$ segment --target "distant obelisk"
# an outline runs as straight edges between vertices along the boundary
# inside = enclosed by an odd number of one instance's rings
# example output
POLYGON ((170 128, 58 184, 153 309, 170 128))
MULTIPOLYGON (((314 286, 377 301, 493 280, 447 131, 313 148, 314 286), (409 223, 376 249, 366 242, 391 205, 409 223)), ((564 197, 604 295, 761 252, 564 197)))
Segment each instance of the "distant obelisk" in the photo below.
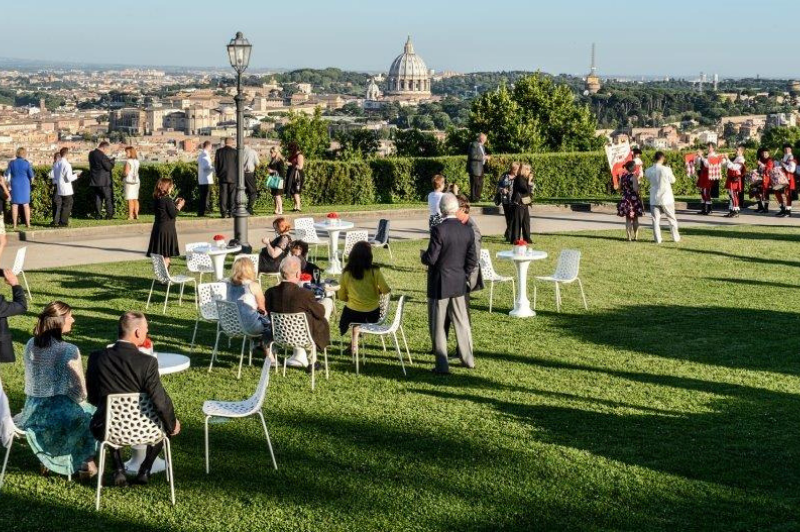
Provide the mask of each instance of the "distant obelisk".
POLYGON ((586 84, 585 88, 587 93, 591 94, 595 94, 601 90, 601 83, 599 77, 597 76, 596 57, 596 47, 595 43, 592 43, 591 64, 590 72, 586 78, 586 84))

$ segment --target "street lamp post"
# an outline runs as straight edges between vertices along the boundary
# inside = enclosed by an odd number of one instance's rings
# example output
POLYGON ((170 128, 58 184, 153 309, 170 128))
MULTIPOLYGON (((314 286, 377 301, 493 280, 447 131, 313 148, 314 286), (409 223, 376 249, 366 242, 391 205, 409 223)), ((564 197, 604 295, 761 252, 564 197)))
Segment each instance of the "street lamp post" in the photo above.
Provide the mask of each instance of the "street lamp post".
POLYGON ((237 74, 237 93, 234 99, 237 113, 237 163, 238 169, 235 208, 233 215, 234 219, 234 238, 242 247, 243 253, 250 253, 252 249, 248 241, 248 222, 249 214, 246 208, 247 199, 245 191, 244 170, 244 97, 242 91, 242 74, 248 68, 252 47, 248 40, 244 38, 242 32, 237 32, 235 38, 231 40, 227 47, 230 63, 237 74))

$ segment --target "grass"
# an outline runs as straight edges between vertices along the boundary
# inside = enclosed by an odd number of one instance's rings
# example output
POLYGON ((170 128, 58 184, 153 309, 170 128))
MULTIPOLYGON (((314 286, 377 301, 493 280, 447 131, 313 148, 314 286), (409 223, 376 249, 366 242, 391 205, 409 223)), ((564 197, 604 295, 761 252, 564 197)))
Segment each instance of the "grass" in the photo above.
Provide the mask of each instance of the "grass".
MULTIPOLYGON (((202 402, 207 399, 243 399, 256 385, 259 368, 246 368, 241 381, 235 380, 236 349, 224 350, 220 365, 208 374, 209 347, 192 352, 192 370, 163 378, 184 429, 174 441, 178 505, 171 507, 164 475, 157 475, 148 487, 104 490, 102 512, 93 512, 93 486, 38 475, 38 461, 20 444, 12 451, 3 499, 2 520, 10 530, 536 530, 797 530, 800 499, 800 338, 795 334, 800 303, 797 291, 799 230, 771 227, 695 228, 684 229, 681 244, 623 243, 622 232, 588 232, 539 236, 535 245, 551 256, 531 266, 534 274, 552 271, 559 249, 577 248, 583 251, 582 274, 591 308, 583 311, 576 286, 565 287, 563 313, 555 313, 552 287, 540 287, 537 318, 519 321, 509 318, 510 287, 495 287, 495 313, 489 316, 486 292, 474 297, 472 314, 477 370, 456 369, 450 378, 433 377, 425 310, 425 275, 416 258, 423 242, 398 242, 395 247, 396 266, 384 270, 392 287, 411 298, 405 323, 415 363, 403 378, 398 361, 372 348, 360 375, 333 349, 330 381, 321 380, 312 395, 308 376, 297 371, 272 379, 264 409, 280 470, 274 472, 257 419, 211 426, 212 474, 204 472, 202 402)), ((85 354, 113 340, 117 316, 128 308, 143 309, 151 277, 147 261, 31 273, 35 304, 29 316, 10 320, 20 349, 43 301, 59 296, 75 306, 76 329, 71 338, 85 354)), ((151 306, 151 330, 158 348, 186 353, 194 322, 193 307, 170 305, 167 316, 151 306)), ((14 413, 24 403, 22 363, 0 367, 14 413)), ((213 345, 212 327, 201 326, 200 345, 213 345)), ((486 242, 492 252, 505 248, 497 239, 486 242)), ((510 274, 510 264, 495 261, 497 269, 510 274)))

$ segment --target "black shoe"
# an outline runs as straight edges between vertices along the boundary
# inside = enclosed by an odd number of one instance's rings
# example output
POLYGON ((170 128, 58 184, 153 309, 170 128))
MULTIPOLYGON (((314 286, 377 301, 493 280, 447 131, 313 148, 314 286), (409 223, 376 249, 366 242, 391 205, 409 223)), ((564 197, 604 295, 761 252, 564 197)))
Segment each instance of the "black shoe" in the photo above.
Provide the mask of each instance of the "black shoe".
POLYGON ((790 218, 792 215, 792 211, 790 210, 786 210, 785 213, 784 217, 790 218))
POLYGON ((733 216, 733 217, 738 218, 740 216, 740 212, 738 211, 734 211, 733 216))
POLYGON ((731 210, 730 212, 725 215, 723 217, 730 218, 734 216, 734 211, 731 210))
MULTIPOLYGON (((321 369, 321 365, 319 361, 318 361, 313 364, 314 371, 320 371, 321 369)), ((306 372, 310 374, 312 371, 312 366, 310 363, 306 368, 306 372)))
POLYGON ((112 485, 116 487, 126 487, 128 484, 126 475, 124 470, 117 470, 113 472, 111 478, 111 482, 107 485, 112 485))
POLYGON ((695 214, 702 215, 703 215, 707 214, 706 210, 706 207, 707 206, 703 205, 702 209, 695 214))
POLYGON ((768 214, 769 213, 769 209, 766 205, 761 212, 765 214, 768 214))
POLYGON ((778 217, 782 217, 786 216, 787 212, 783 206, 780 211, 774 216, 778 217))
POLYGON ((149 473, 145 471, 144 473, 140 471, 133 482, 133 484, 140 485, 147 485, 149 481, 149 473))
POLYGON ((452 374, 448 371, 441 371, 436 368, 434 368, 430 371, 435 375, 450 375, 452 374))

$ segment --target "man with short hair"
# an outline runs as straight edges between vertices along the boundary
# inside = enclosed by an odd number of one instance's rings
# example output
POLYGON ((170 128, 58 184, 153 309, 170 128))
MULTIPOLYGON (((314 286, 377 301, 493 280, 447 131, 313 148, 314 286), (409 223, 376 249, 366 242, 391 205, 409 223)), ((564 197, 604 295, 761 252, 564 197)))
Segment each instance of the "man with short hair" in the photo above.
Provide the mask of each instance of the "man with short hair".
POLYGON ((214 169, 210 153, 212 145, 211 141, 205 141, 198 156, 198 180, 199 192, 198 217, 204 217, 207 210, 210 210, 209 199, 209 190, 211 185, 213 185, 214 169))
POLYGON ((238 176, 238 162, 237 151, 233 146, 235 141, 229 137, 224 139, 224 146, 218 149, 215 155, 214 168, 217 177, 219 181, 219 194, 220 210, 222 218, 226 218, 232 216, 236 187, 238 176))
POLYGON ((96 149, 89 153, 90 175, 89 186, 93 189, 95 198, 96 214, 97 219, 103 219, 102 210, 104 202, 106 207, 106 219, 111 219, 114 215, 114 204, 112 184, 112 171, 115 164, 115 160, 108 157, 108 153, 110 150, 110 144, 106 141, 102 141, 96 149))
POLYGON ((654 237, 656 244, 662 243, 660 227, 660 219, 662 214, 668 219, 672 236, 674 242, 679 242, 680 238, 675 212, 674 197, 671 184, 676 182, 672 169, 665 165, 665 154, 659 150, 655 155, 654 165, 646 170, 645 175, 650 184, 650 203, 654 237))
POLYGON ((247 209, 250 215, 254 214, 253 208, 255 203, 258 198, 258 188, 256 184, 256 177, 255 173, 260 161, 257 153, 250 145, 245 145, 244 150, 244 171, 245 187, 248 200, 247 209))
POLYGON ((69 148, 63 147, 60 151, 60 158, 53 168, 53 181, 56 188, 54 200, 55 208, 52 226, 68 227, 73 205, 74 191, 72 183, 80 177, 82 171, 73 172, 72 166, 68 160, 69 148))
MULTIPOLYGON (((141 352, 139 348, 143 346, 148 336, 148 324, 145 316, 138 312, 126 312, 120 319, 118 325, 118 341, 112 346, 90 353, 86 373, 86 383, 89 403, 98 408, 90 421, 90 428, 97 441, 105 440, 107 399, 110 394, 144 393, 149 397, 158 416, 162 423, 164 432, 170 437, 179 434, 181 427, 179 422, 176 418, 172 401, 164 389, 159 376, 157 358, 141 352)), ((146 456, 139 469, 135 483, 144 484, 148 482, 151 468, 162 448, 163 442, 153 446, 148 446, 146 456)), ((112 477, 114 486, 123 486, 127 484, 124 465, 119 449, 113 449, 112 454, 114 465, 112 477)))
POLYGON ((480 133, 475 141, 470 144, 468 155, 467 170, 470 180, 470 200, 474 203, 479 201, 482 195, 483 185, 483 179, 485 171, 485 165, 490 159, 485 150, 485 144, 488 136, 484 133, 480 133))
POLYGON ((421 260, 428 268, 427 292, 429 328, 436 359, 436 365, 432 372, 439 374, 449 374, 446 325, 448 321, 454 325, 457 341, 457 353, 464 367, 474 369, 473 348, 470 323, 466 299, 471 275, 478 264, 474 232, 470 225, 466 225, 457 219, 456 214, 459 209, 458 199, 452 194, 446 193, 440 201, 440 211, 445 218, 442 223, 432 228, 428 249, 421 253, 421 260))

